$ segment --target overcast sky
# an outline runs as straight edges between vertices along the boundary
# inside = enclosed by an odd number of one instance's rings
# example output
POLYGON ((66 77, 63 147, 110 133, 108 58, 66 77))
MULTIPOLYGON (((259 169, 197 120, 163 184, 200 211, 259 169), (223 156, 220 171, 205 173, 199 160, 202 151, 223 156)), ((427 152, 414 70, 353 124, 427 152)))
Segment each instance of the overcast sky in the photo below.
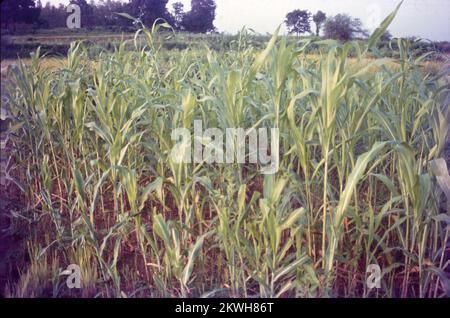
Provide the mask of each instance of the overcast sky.
MULTIPOLYGON (((306 9, 314 13, 320 9, 328 15, 333 15, 339 13, 347 13, 354 17, 360 18, 367 29, 371 30, 388 14, 394 9, 399 0, 216 0, 217 6, 215 25, 220 32, 235 33, 245 25, 260 33, 273 32, 280 23, 282 23, 287 13, 295 9, 306 9)), ((450 40, 450 0, 405 0, 396 19, 389 29, 394 36, 416 36, 433 40, 450 40)), ((185 9, 189 9, 191 0, 169 0, 169 9, 173 3, 179 1, 185 4, 185 9)), ((67 5, 70 0, 41 0, 44 4, 48 1, 54 4, 62 3, 67 5)))

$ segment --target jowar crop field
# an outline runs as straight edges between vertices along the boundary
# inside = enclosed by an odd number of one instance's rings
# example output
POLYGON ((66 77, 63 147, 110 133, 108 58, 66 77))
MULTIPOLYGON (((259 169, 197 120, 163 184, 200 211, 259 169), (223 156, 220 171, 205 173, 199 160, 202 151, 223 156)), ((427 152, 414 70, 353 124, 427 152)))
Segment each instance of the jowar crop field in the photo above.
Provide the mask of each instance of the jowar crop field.
MULTIPOLYGON (((83 42, 72 42, 66 56, 55 59, 43 58, 38 50, 27 60, 9 61, 2 71, 2 180, 2 213, 8 213, 1 266, 7 275, 0 278, 5 297, 417 297, 445 297, 450 295, 449 265, 450 195, 448 139, 449 135, 449 64, 442 60, 430 68, 429 54, 412 54, 410 40, 395 38, 395 54, 386 58, 373 48, 394 17, 394 13, 365 41, 340 42, 332 40, 309 39, 289 40, 275 32, 261 48, 253 44, 252 36, 244 30, 226 50, 212 50, 208 45, 178 50, 165 50, 158 34, 159 26, 141 29, 136 36, 123 39, 112 49, 93 54, 83 42), (175 129, 191 132, 189 143, 195 144, 194 122, 201 121, 203 131, 213 127, 223 132, 230 128, 243 128, 245 140, 256 131, 278 129, 277 147, 273 148, 273 135, 266 153, 279 159, 274 173, 262 173, 262 162, 251 162, 248 151, 244 161, 210 162, 204 153, 225 156, 204 137, 200 142, 203 160, 179 162, 171 155, 179 140, 172 138, 175 129), (65 271, 71 263, 80 268, 81 288, 67 288, 65 271)), ((231 158, 238 156, 236 148, 231 149, 231 158)), ((191 158, 188 147, 182 155, 191 158)))

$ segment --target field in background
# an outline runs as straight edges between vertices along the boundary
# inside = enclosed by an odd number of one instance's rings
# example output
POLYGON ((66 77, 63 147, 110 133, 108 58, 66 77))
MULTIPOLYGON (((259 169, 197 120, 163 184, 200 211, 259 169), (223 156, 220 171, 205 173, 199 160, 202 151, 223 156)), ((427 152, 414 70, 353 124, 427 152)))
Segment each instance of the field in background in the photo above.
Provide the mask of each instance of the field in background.
MULTIPOLYGON (((24 58, 28 58, 30 53, 41 47, 42 54, 58 55, 62 56, 66 55, 69 49, 70 45, 73 41, 82 40, 92 49, 93 55, 97 54, 99 50, 111 50, 125 40, 134 38, 135 33, 120 33, 112 34, 100 32, 87 32, 83 33, 77 32, 73 34, 61 33, 56 32, 52 34, 35 34, 12 36, 2 36, 1 55, 3 59, 14 59, 18 56, 24 58)), ((239 35, 212 34, 174 33, 164 32, 166 33, 156 35, 155 40, 162 44, 164 49, 169 50, 201 49, 205 46, 217 51, 224 50, 228 50, 234 48, 239 40, 239 35)), ((267 36, 253 36, 252 39, 254 47, 262 48, 266 42, 271 38, 267 36)), ((145 35, 138 36, 139 41, 145 41, 145 35)), ((133 50, 133 45, 128 47, 133 50)))
MULTIPOLYGON (((113 32, 101 30, 83 30, 56 29, 51 31, 39 30, 35 34, 9 35, 2 35, 1 42, 1 59, 28 58, 30 53, 40 47, 42 54, 47 55, 66 56, 71 42, 82 40, 91 48, 93 57, 101 50, 111 50, 120 44, 122 40, 133 39, 135 33, 113 32)), ((203 49, 205 45, 214 51, 224 51, 236 49, 243 34, 250 35, 251 43, 255 48, 264 48, 265 43, 270 40, 271 35, 255 35, 246 30, 242 35, 178 33, 166 32, 155 36, 155 41, 160 42, 165 50, 203 49)), ((416 40, 411 46, 411 52, 417 56, 427 53, 434 52, 426 59, 445 62, 450 54, 450 42, 433 42, 416 40)), ((380 41, 376 44, 382 55, 392 57, 398 49, 395 39, 390 47, 390 41, 380 41)), ((293 43, 307 39, 318 39, 314 37, 303 37, 287 36, 288 42, 293 43)), ((316 53, 318 47, 311 44, 308 48, 309 53, 316 53)), ((367 40, 357 40, 362 46, 367 40)), ((145 36, 140 35, 138 38, 145 41, 145 36)))

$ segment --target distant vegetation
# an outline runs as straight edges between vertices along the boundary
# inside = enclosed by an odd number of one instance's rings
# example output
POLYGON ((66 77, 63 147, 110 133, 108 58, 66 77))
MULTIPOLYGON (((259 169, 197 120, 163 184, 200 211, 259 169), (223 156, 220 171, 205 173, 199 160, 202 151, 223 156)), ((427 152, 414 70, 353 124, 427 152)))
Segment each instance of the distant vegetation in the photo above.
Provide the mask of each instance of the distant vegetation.
MULTIPOLYGON (((1 59, 13 59, 17 57, 28 57, 30 53, 40 47, 43 54, 63 55, 67 53, 72 40, 86 39, 86 44, 97 53, 99 49, 110 50, 121 41, 120 33, 126 38, 132 36, 141 25, 151 26, 155 23, 167 22, 178 35, 168 41, 164 41, 164 49, 181 49, 199 47, 205 43, 214 50, 229 50, 237 37, 233 35, 217 34, 214 24, 216 13, 216 0, 191 0, 191 10, 186 11, 182 2, 176 2, 168 9, 168 0, 131 0, 124 2, 112 0, 88 3, 84 0, 74 0, 70 2, 81 6, 81 29, 69 29, 66 25, 66 20, 69 14, 62 4, 57 7, 48 3, 42 5, 41 1, 25 0, 4 0, 1 5, 1 34, 1 59), (196 33, 206 33, 209 35, 198 37, 196 33), (134 23, 126 16, 136 18, 134 23)), ((360 20, 353 18, 346 14, 338 14, 334 16, 327 16, 325 12, 319 10, 314 14, 306 10, 297 9, 287 13, 285 23, 290 35, 288 41, 295 42, 298 36, 315 38, 319 36, 342 41, 356 40, 363 41, 367 34, 360 20)), ((436 52, 426 58, 443 59, 442 54, 450 54, 450 43, 422 41, 411 39, 413 43, 411 48, 413 53, 436 52)), ((387 30, 380 38, 378 47, 384 56, 393 56, 395 49, 396 41, 391 42, 392 36, 387 30)), ((255 34, 252 38, 256 47, 262 47, 271 36, 255 34)), ((314 51, 315 45, 308 47, 309 52, 314 51)))
MULTIPOLYGON (((134 37, 134 33, 117 33, 102 29, 95 29, 90 31, 86 29, 81 29, 74 32, 66 28, 58 29, 58 36, 54 35, 55 30, 39 30, 33 34, 23 35, 2 35, 1 40, 1 59, 15 59, 19 57, 26 58, 40 46, 42 54, 53 56, 63 56, 67 54, 72 40, 84 40, 84 45, 93 53, 105 50, 110 51, 121 43, 123 39, 128 39, 134 37)), ((155 35, 156 40, 161 42, 162 47, 168 50, 203 49, 204 45, 215 51, 228 51, 236 48, 239 41, 239 35, 214 34, 201 34, 182 32, 168 32, 155 35)), ((433 53, 425 58, 441 61, 446 60, 446 55, 450 53, 450 42, 432 42, 420 40, 410 39, 411 47, 411 53, 416 56, 426 53, 433 53)), ((376 45, 381 55, 387 57, 393 57, 398 55, 398 46, 397 39, 392 39, 388 33, 382 35, 382 39, 376 45)), ((262 49, 271 36, 251 34, 249 39, 254 47, 262 49)), ((313 44, 306 47, 306 53, 310 54, 325 50, 313 44)), ((285 37, 289 43, 296 43, 299 39, 295 36, 285 37)), ((362 44, 366 40, 356 40, 362 44)), ((354 54, 354 50, 350 50, 349 55, 354 54)), ((134 49, 129 44, 127 48, 134 49)))
MULTIPOLYGON (((81 27, 90 30, 101 28, 107 30, 135 31, 135 29, 128 19, 121 17, 116 13, 126 13, 137 18, 147 26, 151 26, 157 19, 162 19, 172 25, 175 29, 189 32, 200 33, 211 32, 215 30, 214 23, 216 6, 215 0, 191 0, 191 10, 186 12, 181 2, 174 3, 171 10, 167 9, 168 0, 131 0, 124 2, 113 0, 104 1, 96 3, 92 1, 88 4, 86 0, 71 0, 70 4, 77 4, 81 10, 81 27)), ((65 5, 54 6, 48 2, 43 6, 41 0, 5 0, 1 3, 2 27, 2 33, 27 33, 42 29, 65 28, 68 15, 65 5)))

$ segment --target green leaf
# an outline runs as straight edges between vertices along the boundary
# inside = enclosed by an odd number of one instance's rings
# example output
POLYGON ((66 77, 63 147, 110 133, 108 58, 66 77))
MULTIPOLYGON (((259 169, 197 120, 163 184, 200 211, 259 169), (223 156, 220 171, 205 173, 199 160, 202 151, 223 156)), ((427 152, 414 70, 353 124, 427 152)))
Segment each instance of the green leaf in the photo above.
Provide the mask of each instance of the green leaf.
POLYGON ((336 210, 335 227, 337 228, 341 223, 344 216, 344 213, 348 206, 350 201, 358 182, 365 171, 368 164, 378 153, 382 151, 384 147, 389 143, 387 142, 378 142, 373 145, 371 150, 363 154, 358 158, 356 163, 348 179, 345 187, 342 193, 336 210))
POLYGON ((275 30, 275 31, 272 37, 264 51, 259 54, 256 58, 249 71, 247 78, 247 82, 248 82, 252 81, 259 70, 261 69, 270 53, 274 47, 276 43, 281 25, 275 30))
POLYGON ((77 168, 75 171, 75 177, 76 189, 77 193, 83 202, 80 202, 84 204, 85 197, 84 186, 84 181, 80 171, 77 168))
POLYGON ((373 32, 368 41, 367 50, 371 49, 377 42, 382 35, 387 29, 394 19, 403 2, 403 0, 397 5, 397 6, 395 10, 385 18, 378 28, 373 32))
POLYGON ((446 197, 448 202, 450 202, 450 179, 449 170, 448 170, 446 161, 442 158, 434 159, 431 163, 431 168, 433 173, 436 177, 436 179, 440 187, 445 194, 446 197))
POLYGON ((294 210, 284 223, 281 225, 281 229, 284 230, 291 228, 293 224, 297 222, 305 213, 305 210, 302 206, 301 208, 294 210))
POLYGON ((238 193, 238 212, 240 215, 244 209, 245 205, 246 189, 246 185, 244 184, 240 186, 238 193))
POLYGON ((450 216, 446 214, 443 213, 435 216, 433 216, 433 219, 439 222, 447 223, 445 224, 448 226, 450 226, 450 216))
POLYGON ((162 201, 162 196, 163 178, 159 177, 145 187, 140 196, 140 202, 139 211, 141 211, 144 207, 149 195, 153 192, 155 191, 157 194, 159 200, 162 201))
POLYGON ((297 269, 300 265, 304 264, 308 259, 308 257, 306 256, 302 256, 302 257, 298 259, 290 264, 282 268, 275 273, 273 280, 273 282, 276 282, 282 278, 286 275, 297 269))
POLYGON ((205 238, 213 234, 213 230, 209 232, 204 234, 198 238, 195 244, 191 250, 188 257, 188 261, 185 267, 184 266, 182 281, 185 286, 188 284, 191 276, 195 261, 203 245, 205 238))
POLYGON ((153 229, 156 235, 160 237, 164 242, 167 246, 170 245, 170 233, 169 228, 162 215, 160 214, 156 214, 153 219, 153 229))
POLYGON ((133 21, 134 21, 138 20, 127 13, 123 12, 124 13, 115 13, 116 15, 121 16, 125 18, 129 19, 133 21))

